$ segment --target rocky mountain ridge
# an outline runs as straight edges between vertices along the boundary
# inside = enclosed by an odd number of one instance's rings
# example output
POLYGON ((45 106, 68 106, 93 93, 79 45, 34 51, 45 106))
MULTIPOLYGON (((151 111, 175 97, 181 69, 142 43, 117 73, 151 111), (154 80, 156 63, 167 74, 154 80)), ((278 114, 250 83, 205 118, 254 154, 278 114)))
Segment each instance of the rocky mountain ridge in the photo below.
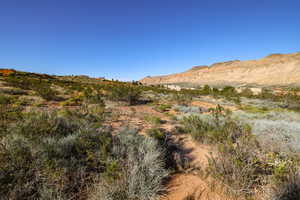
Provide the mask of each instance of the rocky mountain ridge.
POLYGON ((221 85, 231 85, 236 86, 240 85, 271 86, 288 86, 292 85, 296 86, 300 86, 300 52, 296 53, 288 54, 272 54, 261 59, 244 61, 237 60, 213 64, 209 66, 196 66, 187 71, 180 73, 168 75, 151 77, 149 76, 139 81, 144 84, 176 84, 185 83, 199 85, 207 84, 216 86, 221 85))

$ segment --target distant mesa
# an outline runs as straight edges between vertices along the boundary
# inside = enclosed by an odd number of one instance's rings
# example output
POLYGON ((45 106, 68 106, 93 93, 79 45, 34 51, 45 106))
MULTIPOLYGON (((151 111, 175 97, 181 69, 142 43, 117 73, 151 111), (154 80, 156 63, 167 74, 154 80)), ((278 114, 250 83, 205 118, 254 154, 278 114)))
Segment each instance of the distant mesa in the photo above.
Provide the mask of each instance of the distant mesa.
POLYGON ((194 85, 194 86, 207 84, 213 86, 222 86, 226 85, 237 86, 243 85, 262 86, 300 86, 300 52, 296 53, 286 54, 275 53, 269 55, 261 59, 244 61, 236 60, 216 63, 209 66, 196 66, 184 72, 162 76, 150 76, 143 78, 140 82, 147 85, 165 84, 179 84, 194 85))

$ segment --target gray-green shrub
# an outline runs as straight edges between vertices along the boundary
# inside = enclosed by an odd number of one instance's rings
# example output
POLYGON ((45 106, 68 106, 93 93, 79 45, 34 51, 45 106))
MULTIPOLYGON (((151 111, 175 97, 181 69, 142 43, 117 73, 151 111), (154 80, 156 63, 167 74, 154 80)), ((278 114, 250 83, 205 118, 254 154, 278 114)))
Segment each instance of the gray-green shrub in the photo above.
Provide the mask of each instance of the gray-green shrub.
POLYGON ((228 140, 235 140, 239 137, 246 134, 250 134, 250 128, 247 124, 243 124, 235 120, 231 116, 231 112, 225 110, 221 107, 219 105, 216 109, 212 109, 210 115, 192 115, 183 118, 182 122, 186 133, 190 133, 194 139, 200 142, 209 143, 216 143, 228 140))
POLYGON ((82 198, 87 185, 96 174, 105 173, 106 169, 110 162, 109 158, 111 149, 112 141, 110 133, 100 131, 87 124, 79 123, 59 116, 55 113, 44 112, 40 113, 30 113, 23 121, 18 121, 18 125, 10 127, 8 134, 1 138, 0 143, 0 195, 5 199, 39 199, 44 198, 48 195, 63 199, 77 198, 76 199, 82 198))
POLYGON ((94 187, 94 192, 90 195, 90 199, 94 200, 98 199, 109 200, 131 200, 135 199, 142 200, 151 200, 156 198, 164 189, 162 185, 164 179, 168 174, 167 170, 165 169, 164 152, 155 140, 150 138, 141 136, 132 130, 126 129, 117 135, 114 142, 113 153, 114 158, 119 161, 122 168, 120 177, 111 182, 104 181, 100 179, 94 187))
POLYGON ((114 101, 122 101, 127 103, 130 105, 136 104, 140 100, 141 94, 142 91, 141 91, 140 87, 136 86, 126 85, 115 85, 110 88, 109 98, 114 101))

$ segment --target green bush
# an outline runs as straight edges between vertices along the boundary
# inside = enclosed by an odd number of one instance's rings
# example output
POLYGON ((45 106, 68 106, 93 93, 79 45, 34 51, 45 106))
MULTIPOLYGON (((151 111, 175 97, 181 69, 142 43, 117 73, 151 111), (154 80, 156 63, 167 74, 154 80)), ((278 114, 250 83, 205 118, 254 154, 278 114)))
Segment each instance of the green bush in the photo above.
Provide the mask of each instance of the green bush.
POLYGON ((156 109, 160 112, 165 112, 171 109, 172 106, 168 104, 161 104, 157 106, 156 105, 156 109))
POLYGON ((110 90, 109 98, 114 101, 122 101, 126 102, 130 105, 137 104, 141 96, 141 90, 138 86, 124 85, 117 85, 111 87, 110 90))
POLYGON ((35 85, 31 88, 36 91, 38 95, 42 97, 44 99, 48 101, 55 100, 57 100, 56 92, 49 86, 51 85, 45 84, 38 84, 40 85, 35 85))
POLYGON ((194 139, 200 142, 209 143, 216 143, 224 141, 230 140, 234 141, 235 140, 242 135, 250 134, 250 127, 247 125, 241 124, 236 121, 232 119, 231 114, 228 110, 225 110, 219 106, 215 109, 211 109, 211 115, 193 115, 183 118, 182 122, 184 127, 185 132, 190 133, 194 139))
POLYGON ((145 121, 149 122, 154 125, 158 125, 162 124, 163 121, 158 117, 149 115, 148 115, 144 117, 145 121))
POLYGON ((28 113, 25 115, 23 120, 16 124, 14 128, 14 133, 25 137, 32 140, 40 140, 44 138, 45 137, 49 137, 58 138, 67 136, 68 134, 72 134, 73 132, 79 128, 80 124, 77 122, 69 120, 68 119, 63 117, 59 117, 56 112, 41 112, 35 111, 37 112, 28 113))
POLYGON ((182 105, 188 105, 192 100, 192 96, 190 95, 178 92, 174 94, 173 94, 172 98, 174 102, 175 101, 177 104, 182 105))
POLYGON ((82 105, 84 98, 82 95, 79 95, 71 97, 65 101, 61 102, 61 105, 64 106, 78 106, 82 105))
POLYGON ((209 85, 205 85, 202 89, 202 94, 207 95, 209 95, 212 91, 212 90, 209 85))
POLYGON ((230 86, 226 86, 220 91, 222 95, 227 96, 236 96, 237 94, 237 92, 234 87, 230 86))
POLYGON ((161 129, 157 128, 152 128, 147 130, 147 134, 151 137, 159 141, 164 142, 166 138, 166 135, 165 134, 161 129))
POLYGON ((13 99, 13 98, 9 96, 3 95, 0 94, 0 104, 3 105, 7 105, 12 103, 13 99))
POLYGON ((105 119, 106 115, 105 111, 105 107, 104 107, 100 105, 92 105, 82 104, 84 105, 71 109, 63 109, 58 112, 59 116, 66 118, 70 121, 76 122, 78 124, 89 124, 89 126, 96 128, 101 126, 105 119))
POLYGON ((86 103, 92 104, 96 104, 104 106, 104 103, 102 95, 98 92, 93 91, 91 88, 89 88, 84 91, 84 99, 86 103))
POLYGON ((263 113, 261 114, 269 112, 269 109, 265 107, 258 107, 247 105, 243 106, 241 106, 241 110, 243 110, 250 113, 263 113))

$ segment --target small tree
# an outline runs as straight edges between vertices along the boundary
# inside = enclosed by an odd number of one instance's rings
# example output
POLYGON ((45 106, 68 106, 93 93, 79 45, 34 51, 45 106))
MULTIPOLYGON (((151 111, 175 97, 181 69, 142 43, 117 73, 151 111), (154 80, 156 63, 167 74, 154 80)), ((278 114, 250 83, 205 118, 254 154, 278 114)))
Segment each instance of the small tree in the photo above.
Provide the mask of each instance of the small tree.
POLYGON ((209 85, 205 85, 202 90, 202 93, 205 95, 207 95, 211 93, 211 89, 209 85))
POLYGON ((57 99, 56 94, 56 92, 49 86, 51 85, 45 84, 40 84, 42 85, 37 85, 32 88, 37 92, 37 94, 40 96, 44 99, 48 101, 52 100, 56 100, 57 99))
POLYGON ((246 88, 242 90, 241 95, 247 97, 252 97, 253 95, 253 93, 251 89, 247 88, 246 88))
POLYGON ((109 96, 111 100, 118 101, 122 101, 126 102, 130 105, 137 103, 141 96, 141 90, 139 87, 128 85, 121 85, 111 88, 111 92, 109 96))

